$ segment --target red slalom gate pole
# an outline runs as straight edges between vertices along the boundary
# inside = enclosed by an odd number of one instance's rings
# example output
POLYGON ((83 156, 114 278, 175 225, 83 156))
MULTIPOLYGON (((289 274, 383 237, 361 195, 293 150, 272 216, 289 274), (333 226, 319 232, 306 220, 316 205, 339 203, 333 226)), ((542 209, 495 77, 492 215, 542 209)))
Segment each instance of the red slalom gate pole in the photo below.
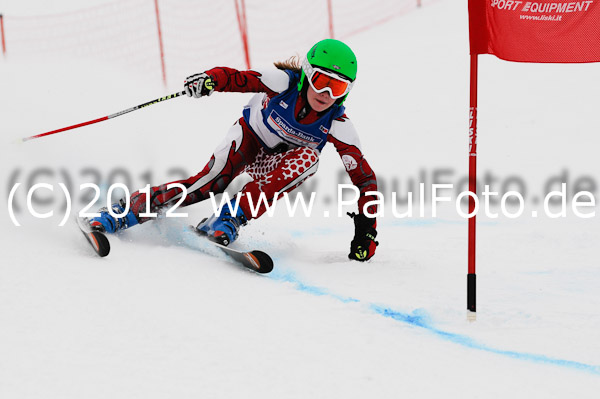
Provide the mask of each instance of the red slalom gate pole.
POLYGON ((20 140, 23 142, 59 133, 65 131, 93 124, 110 119, 114 118, 139 109, 161 102, 184 95, 186 91, 182 91, 176 93, 159 98, 124 110, 113 114, 89 121, 66 127, 59 129, 36 135, 23 138, 20 140))
MULTIPOLYGON (((469 190, 473 195, 477 196, 477 182, 476 178, 477 156, 477 90, 478 54, 472 54, 470 68, 470 108, 469 131, 469 190)), ((473 213, 475 209, 475 199, 469 195, 469 215, 471 215, 468 221, 468 263, 467 286, 467 308, 470 312, 474 312, 468 316, 474 316, 476 311, 476 272, 475 268, 476 264, 476 217, 473 213)))

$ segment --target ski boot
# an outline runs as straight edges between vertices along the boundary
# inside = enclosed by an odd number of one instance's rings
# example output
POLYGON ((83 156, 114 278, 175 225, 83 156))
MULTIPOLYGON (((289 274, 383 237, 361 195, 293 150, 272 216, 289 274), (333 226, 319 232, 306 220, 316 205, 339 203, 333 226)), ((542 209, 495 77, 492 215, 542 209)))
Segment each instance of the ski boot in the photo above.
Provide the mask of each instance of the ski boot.
MULTIPOLYGON (((135 215, 131 210, 125 215, 121 217, 116 217, 110 214, 107 207, 99 209, 100 216, 89 218, 87 221, 92 231, 98 231, 104 233, 115 233, 116 231, 126 229, 139 223, 135 215)), ((125 211, 124 201, 122 200, 111 206, 113 214, 121 214, 125 211)))
MULTIPOLYGON (((213 215, 209 218, 205 218, 198 224, 196 228, 199 233, 208 237, 208 239, 221 245, 227 246, 237 239, 240 226, 247 224, 247 219, 240 207, 237 208, 237 212, 235 216, 233 216, 229 206, 226 203, 222 208, 219 215, 213 215)), ((235 203, 231 203, 231 208, 235 210, 235 203)))

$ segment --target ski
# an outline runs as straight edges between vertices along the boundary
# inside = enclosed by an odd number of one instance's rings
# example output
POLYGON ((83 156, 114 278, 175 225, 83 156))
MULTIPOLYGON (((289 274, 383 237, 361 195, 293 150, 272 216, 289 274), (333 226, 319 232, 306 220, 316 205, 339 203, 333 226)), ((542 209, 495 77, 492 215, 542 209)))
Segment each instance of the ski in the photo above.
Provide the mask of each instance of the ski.
POLYGON ((228 256, 240 265, 257 273, 264 274, 271 272, 274 266, 272 258, 266 253, 260 250, 242 251, 231 248, 212 241, 207 238, 207 236, 199 232, 194 226, 190 226, 190 229, 199 237, 201 237, 224 252, 228 256))
POLYGON ((97 231, 92 230, 82 218, 76 217, 77 226, 85 237, 88 242, 98 256, 103 257, 107 256, 110 252, 110 244, 108 239, 104 233, 97 231))
POLYGON ((212 243, 241 265, 258 273, 265 274, 271 272, 274 266, 272 258, 264 252, 259 250, 255 250, 246 252, 237 250, 221 245, 217 243, 211 242, 212 243))
MULTIPOLYGON (((231 248, 209 240, 206 236, 198 232, 195 227, 189 226, 196 236, 201 237, 211 244, 218 248, 238 264, 257 273, 265 274, 273 271, 273 260, 268 254, 260 250, 246 251, 242 251, 231 248)), ((98 256, 103 257, 107 256, 110 252, 110 244, 108 239, 104 233, 97 231, 91 229, 84 219, 77 217, 76 221, 79 229, 85 237, 88 242, 98 256)))

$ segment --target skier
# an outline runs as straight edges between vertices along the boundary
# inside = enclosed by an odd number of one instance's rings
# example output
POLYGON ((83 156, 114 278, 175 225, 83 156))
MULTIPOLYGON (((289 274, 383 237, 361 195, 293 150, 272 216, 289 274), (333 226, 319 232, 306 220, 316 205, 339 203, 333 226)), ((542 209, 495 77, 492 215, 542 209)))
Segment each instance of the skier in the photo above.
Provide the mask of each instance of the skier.
MULTIPOLYGON (((350 259, 366 261, 374 255, 376 247, 376 220, 363 214, 363 205, 376 198, 364 194, 369 191, 377 191, 376 176, 363 156, 355 128, 344 112, 343 104, 356 79, 357 63, 355 55, 347 45, 337 40, 326 39, 314 44, 300 65, 295 57, 283 62, 277 62, 272 70, 261 72, 255 70, 241 71, 225 67, 217 67, 189 77, 183 82, 187 96, 198 98, 211 95, 214 91, 257 93, 244 108, 242 117, 232 126, 223 142, 217 147, 208 163, 200 173, 187 179, 174 182, 182 184, 187 190, 176 187, 166 188, 170 183, 150 188, 150 200, 140 191, 131 194, 129 212, 120 218, 112 216, 106 207, 99 210, 100 216, 87 221, 93 230, 112 233, 152 219, 139 214, 152 213, 178 202, 185 193, 185 198, 180 206, 187 206, 207 199, 211 193, 222 193, 234 178, 245 171, 254 179, 243 188, 237 205, 233 199, 230 206, 223 206, 220 214, 204 219, 196 229, 221 245, 228 245, 238 237, 240 227, 253 218, 257 218, 267 210, 262 202, 257 214, 251 215, 249 197, 255 204, 262 192, 272 202, 277 191, 281 194, 292 191, 316 172, 321 150, 328 141, 334 144, 353 183, 361 191, 358 202, 359 214, 350 214, 354 221, 355 231, 349 254, 350 259), (148 202, 151 209, 145 209, 148 202)), ((126 207, 125 199, 112 205, 113 214, 124 214, 126 207)), ((371 215, 377 210, 374 204, 368 210, 371 215)))

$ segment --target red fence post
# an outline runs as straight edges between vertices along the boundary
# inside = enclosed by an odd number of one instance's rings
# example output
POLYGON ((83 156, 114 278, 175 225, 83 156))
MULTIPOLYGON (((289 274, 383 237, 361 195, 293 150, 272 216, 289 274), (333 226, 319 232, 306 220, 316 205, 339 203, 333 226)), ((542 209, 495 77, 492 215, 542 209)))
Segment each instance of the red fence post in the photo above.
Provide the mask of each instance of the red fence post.
POLYGON ((332 0, 327 0, 328 14, 329 34, 330 39, 334 39, 334 32, 333 17, 332 4, 332 0))
POLYGON ((160 54, 162 73, 163 83, 166 87, 167 84, 166 77, 166 72, 164 58, 164 52, 163 45, 161 28, 158 4, 158 0, 154 0, 155 8, 157 26, 159 45, 160 50, 160 54))
POLYGON ((5 38, 4 29, 3 16, 4 15, 0 14, 0 33, 1 39, 3 56, 4 54, 5 56, 6 52, 5 38))
POLYGON ((245 1, 241 0, 241 8, 238 4, 238 0, 234 0, 237 18, 245 56, 245 60, 247 69, 250 69, 250 61, 248 39, 247 27, 246 12, 245 1))

